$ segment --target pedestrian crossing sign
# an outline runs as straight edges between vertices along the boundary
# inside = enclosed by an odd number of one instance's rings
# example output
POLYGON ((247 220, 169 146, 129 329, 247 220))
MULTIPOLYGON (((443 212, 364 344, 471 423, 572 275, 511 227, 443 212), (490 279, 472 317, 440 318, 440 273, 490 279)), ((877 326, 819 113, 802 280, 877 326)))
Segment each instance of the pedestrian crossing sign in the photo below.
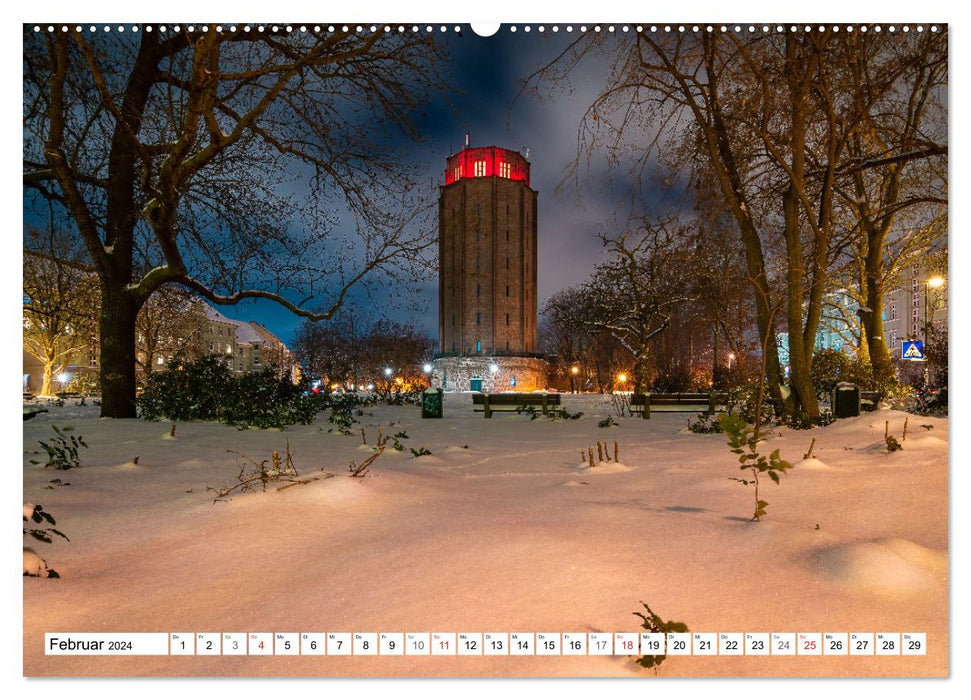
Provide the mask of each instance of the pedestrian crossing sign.
POLYGON ((903 360, 916 361, 922 361, 926 360, 924 352, 924 342, 917 340, 911 340, 909 341, 902 341, 901 350, 901 356, 903 360))

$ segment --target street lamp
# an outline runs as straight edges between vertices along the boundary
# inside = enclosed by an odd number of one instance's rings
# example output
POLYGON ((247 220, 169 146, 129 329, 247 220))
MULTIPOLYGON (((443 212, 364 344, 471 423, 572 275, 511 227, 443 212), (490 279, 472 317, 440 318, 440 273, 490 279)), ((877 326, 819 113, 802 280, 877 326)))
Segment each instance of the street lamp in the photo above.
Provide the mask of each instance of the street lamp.
POLYGON ((930 322, 929 305, 929 289, 939 289, 946 282, 942 276, 936 275, 924 281, 924 345, 923 349, 924 355, 924 374, 923 378, 924 390, 927 391, 929 378, 929 360, 927 354, 929 343, 930 322))
POLYGON ((736 359, 736 355, 735 354, 730 352, 727 357, 728 357, 728 370, 730 371, 732 366, 732 362, 736 359))
POLYGON ((384 370, 384 375, 388 377, 392 377, 393 371, 390 367, 386 367, 384 370))
POLYGON ((432 369, 432 365, 426 362, 423 366, 423 370, 427 375, 427 373, 431 373, 432 369))

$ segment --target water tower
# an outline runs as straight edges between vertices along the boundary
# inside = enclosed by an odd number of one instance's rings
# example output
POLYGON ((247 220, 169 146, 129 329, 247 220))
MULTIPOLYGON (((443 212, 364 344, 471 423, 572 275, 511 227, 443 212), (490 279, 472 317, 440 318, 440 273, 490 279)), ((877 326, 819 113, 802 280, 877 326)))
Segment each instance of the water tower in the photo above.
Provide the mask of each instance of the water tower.
POLYGON ((547 366, 537 353, 537 192, 530 188, 529 161, 520 153, 493 146, 464 149, 449 157, 439 200, 439 346, 433 372, 436 384, 450 391, 529 391, 545 387, 547 366))

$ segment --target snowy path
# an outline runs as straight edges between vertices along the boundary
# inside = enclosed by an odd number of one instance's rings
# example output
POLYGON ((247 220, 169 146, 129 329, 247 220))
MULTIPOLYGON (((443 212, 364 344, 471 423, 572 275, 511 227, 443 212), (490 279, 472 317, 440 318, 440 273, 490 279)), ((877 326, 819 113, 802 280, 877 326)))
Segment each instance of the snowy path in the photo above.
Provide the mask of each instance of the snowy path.
POLYGON ((57 472, 24 462, 24 500, 44 505, 72 541, 34 547, 63 577, 59 580, 24 579, 25 675, 415 675, 634 676, 646 673, 624 657, 44 657, 43 634, 55 631, 181 631, 185 632, 638 631, 638 600, 695 631, 926 631, 930 653, 924 657, 668 657, 660 675, 944 675, 947 671, 947 421, 912 417, 904 449, 891 455, 881 449, 885 419, 899 439, 905 414, 883 411, 809 432, 775 431, 767 443, 795 463, 815 436, 817 459, 762 487, 769 513, 762 523, 750 523, 752 491, 726 478, 740 474, 722 436, 684 434, 684 415, 622 420, 620 429, 596 427, 609 408, 599 397, 566 397, 566 408, 585 411, 581 420, 551 423, 508 414, 487 421, 471 412, 469 396, 449 396, 443 421, 418 420, 418 408, 379 407, 361 421, 369 436, 405 429, 408 447, 431 449, 432 456, 382 454, 363 481, 346 477, 348 462, 364 460, 360 435, 331 436, 324 421, 286 431, 243 431, 212 424, 179 424, 176 439, 166 439, 170 424, 98 420, 95 413, 71 407, 24 423, 25 450, 51 434, 50 425, 71 425, 88 442, 83 469, 57 472), (323 469, 338 476, 277 492, 246 494, 215 505, 205 487, 232 484, 238 471, 229 449, 263 460, 287 438, 302 476, 323 469), (580 470, 579 453, 600 440, 619 441, 621 464, 580 470), (45 488, 56 477, 72 485, 45 488))

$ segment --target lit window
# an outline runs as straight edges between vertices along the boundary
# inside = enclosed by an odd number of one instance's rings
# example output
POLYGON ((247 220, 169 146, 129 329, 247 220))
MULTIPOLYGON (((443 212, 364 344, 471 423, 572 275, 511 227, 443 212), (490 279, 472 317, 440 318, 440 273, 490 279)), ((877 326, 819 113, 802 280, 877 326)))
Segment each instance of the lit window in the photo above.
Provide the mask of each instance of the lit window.
POLYGON ((160 355, 157 359, 157 364, 159 365, 163 365, 164 363, 164 358, 161 356, 160 355))
POLYGON ((486 161, 476 161, 474 164, 474 173, 475 177, 481 177, 486 175, 486 161))
POLYGON ((456 166, 453 170, 453 177, 456 181, 457 180, 461 179, 461 166, 456 166))
POLYGON ((515 376, 511 376, 510 379, 510 386, 511 386, 515 387, 517 383, 517 380, 515 376))
POLYGON ((476 342, 476 351, 477 353, 481 353, 481 342, 482 341, 478 340, 476 342))
POLYGON ((510 164, 504 162, 499 164, 499 176, 505 178, 510 178, 511 172, 510 164))

